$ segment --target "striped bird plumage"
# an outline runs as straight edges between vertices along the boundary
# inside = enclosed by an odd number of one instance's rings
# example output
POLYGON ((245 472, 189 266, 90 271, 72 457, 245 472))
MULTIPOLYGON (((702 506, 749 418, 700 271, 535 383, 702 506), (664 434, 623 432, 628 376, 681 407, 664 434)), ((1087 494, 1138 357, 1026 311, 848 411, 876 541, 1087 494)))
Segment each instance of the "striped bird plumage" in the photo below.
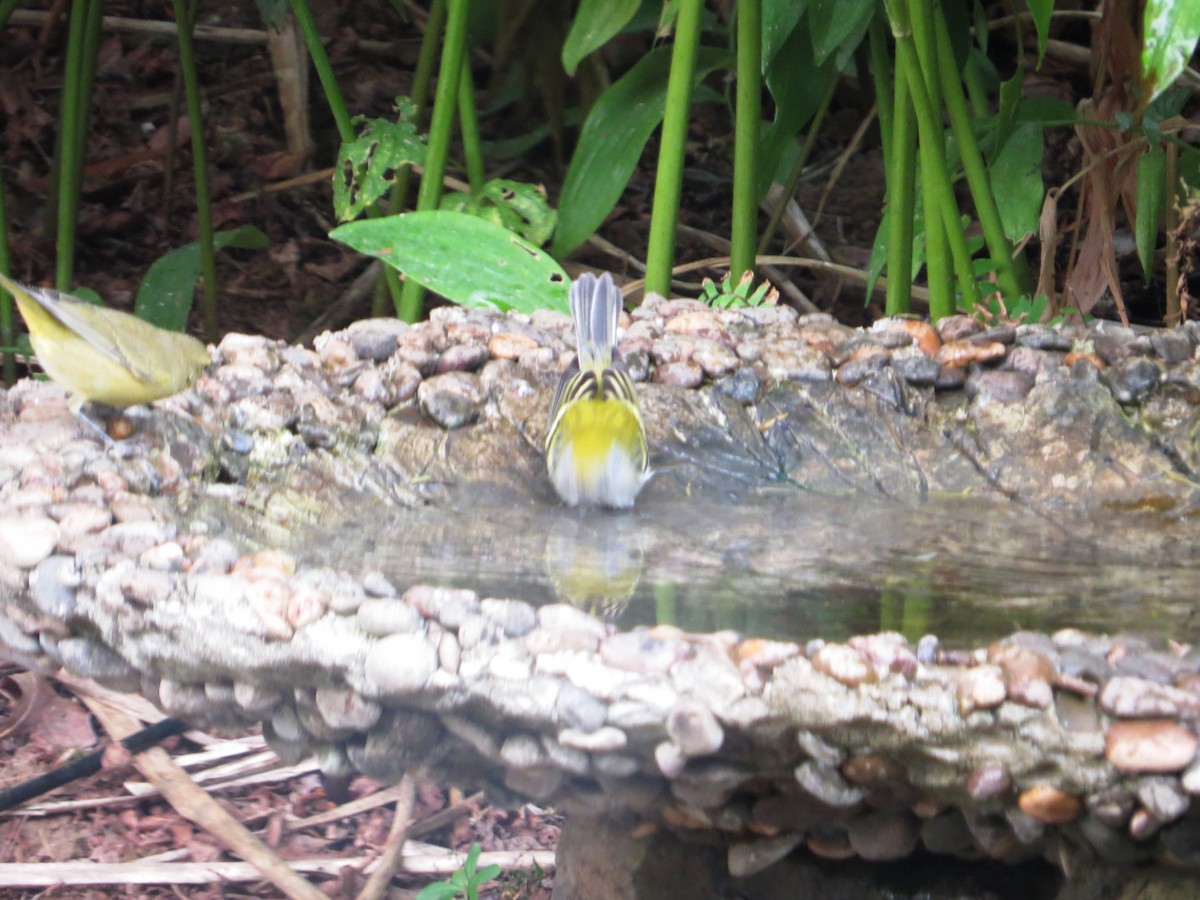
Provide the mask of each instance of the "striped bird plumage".
POLYGON ((546 446, 548 470, 559 494, 569 505, 592 504, 619 507, 630 507, 648 475, 648 450, 636 390, 615 346, 622 302, 620 293, 607 272, 598 279, 589 273, 580 277, 571 287, 570 304, 576 331, 577 358, 561 379, 552 402, 546 446))

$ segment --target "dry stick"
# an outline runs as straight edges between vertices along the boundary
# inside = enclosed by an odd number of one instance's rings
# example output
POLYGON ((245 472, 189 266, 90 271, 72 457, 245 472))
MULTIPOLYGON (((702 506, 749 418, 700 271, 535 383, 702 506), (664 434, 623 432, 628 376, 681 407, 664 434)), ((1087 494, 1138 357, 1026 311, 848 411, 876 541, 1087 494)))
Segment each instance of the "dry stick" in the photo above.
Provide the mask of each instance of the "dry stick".
MULTIPOLYGON (((0 889, 73 886, 150 884, 161 885, 192 884, 213 884, 225 882, 257 882, 262 880, 262 873, 249 863, 232 861, 194 862, 147 862, 143 860, 126 863, 95 863, 87 861, 0 864, 0 889)), ((410 841, 405 856, 405 870, 420 875, 447 875, 461 869, 465 855, 410 841)), ((553 851, 493 851, 480 853, 477 862, 480 867, 496 864, 506 871, 553 871, 555 864, 553 851)), ((365 865, 370 869, 367 857, 303 859, 290 861, 289 866, 298 871, 337 876, 346 868, 361 870, 365 865)), ((318 897, 329 900, 324 894, 318 893, 318 897)))
POLYGON ((399 787, 404 791, 397 800, 393 819, 383 854, 379 858, 367 882, 358 896, 358 900, 382 900, 387 891, 393 877, 402 867, 405 844, 415 802, 415 785, 410 775, 406 774, 402 777, 399 787))
MULTIPOLYGON (((166 751, 156 747, 134 756, 133 763, 143 776, 157 785, 166 799, 180 815, 205 829, 230 850, 251 864, 268 880, 288 897, 297 900, 327 900, 326 895, 291 868, 201 788, 174 762, 166 751)), ((84 702, 114 739, 120 739, 137 730, 136 721, 94 698, 84 696, 84 702)))

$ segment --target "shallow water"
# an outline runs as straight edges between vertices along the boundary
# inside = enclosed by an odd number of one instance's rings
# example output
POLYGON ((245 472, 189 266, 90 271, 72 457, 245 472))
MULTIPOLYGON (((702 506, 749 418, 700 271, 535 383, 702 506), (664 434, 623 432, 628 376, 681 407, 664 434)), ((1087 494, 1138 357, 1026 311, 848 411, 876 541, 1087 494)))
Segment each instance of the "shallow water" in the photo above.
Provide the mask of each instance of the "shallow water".
POLYGON ((1097 510, 1046 515, 997 498, 933 498, 917 506, 867 496, 821 497, 782 485, 725 496, 695 496, 682 500, 649 486, 633 511, 573 510, 495 491, 462 490, 450 502, 416 509, 381 510, 331 529, 315 528, 299 536, 308 560, 333 566, 385 572, 399 588, 419 582, 475 588, 484 596, 518 597, 539 604, 563 599, 605 614, 622 626, 671 622, 693 632, 734 629, 744 634, 802 640, 897 629, 913 640, 934 632, 948 645, 972 645, 1022 629, 1052 630, 1070 626, 1098 632, 1129 631, 1187 641, 1200 636, 1194 605, 1200 589, 1200 565, 1194 552, 1198 524, 1157 512, 1097 510))

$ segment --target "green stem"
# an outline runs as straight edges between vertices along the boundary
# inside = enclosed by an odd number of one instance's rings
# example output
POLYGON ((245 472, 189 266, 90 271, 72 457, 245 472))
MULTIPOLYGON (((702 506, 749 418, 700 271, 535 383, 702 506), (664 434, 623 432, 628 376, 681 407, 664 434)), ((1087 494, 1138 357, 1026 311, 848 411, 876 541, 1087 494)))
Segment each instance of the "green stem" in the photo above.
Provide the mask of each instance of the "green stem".
POLYGON ((762 79, 761 64, 761 0, 739 0, 737 7, 737 64, 734 161, 730 264, 731 283, 739 283, 743 273, 754 269, 757 223, 757 148, 760 140, 762 79))
POLYGON ((290 5, 303 34, 308 50, 335 121, 342 142, 353 140, 355 134, 350 115, 339 87, 332 66, 326 53, 314 18, 306 0, 290 0, 290 5))
POLYGON ((952 129, 959 147, 962 162, 986 244, 996 272, 997 281, 1006 301, 1013 304, 1024 292, 1013 258, 1011 245, 1007 238, 991 187, 991 182, 974 134, 961 82, 955 66, 949 33, 944 18, 940 15, 933 18, 937 66, 943 88, 943 94, 952 129))
MULTIPOLYGON (((353 140, 355 136, 353 123, 332 67, 321 40, 320 34, 306 0, 289 0, 292 11, 299 25, 332 114, 342 142, 353 140)), ((395 271, 388 267, 383 268, 383 277, 395 305, 399 306, 401 289, 395 271)), ((367 211, 368 218, 376 218, 381 214, 377 208, 373 207, 367 211)))
MULTIPOLYGON (((458 82, 465 59, 466 37, 470 0, 449 0, 446 31, 440 63, 426 154, 426 161, 417 197, 417 211, 435 210, 439 203, 457 105, 458 82)), ((403 286, 399 315, 401 319, 411 322, 419 318, 423 306, 424 288, 412 279, 406 279, 403 286)))
POLYGON ((214 342, 218 339, 215 250, 209 182, 207 176, 207 157, 203 131, 203 111, 192 37, 192 15, 186 0, 173 0, 176 21, 181 71, 188 110, 194 174, 201 272, 203 284, 204 333, 207 340, 214 342))
POLYGON ((82 173, 85 151, 87 126, 102 10, 101 0, 73 0, 68 31, 67 62, 65 68, 57 159, 58 165, 56 217, 56 285, 59 290, 68 291, 72 288, 76 246, 76 221, 82 187, 82 173), (90 59, 93 64, 90 72, 88 67, 90 59))
POLYGON ((912 259, 914 230, 917 130, 915 116, 904 71, 898 66, 894 78, 894 112, 893 127, 890 143, 894 154, 888 158, 886 174, 888 196, 887 205, 889 219, 886 300, 885 312, 890 316, 909 313, 912 281, 912 259))
POLYGON ((884 159, 890 161, 892 157, 892 141, 894 106, 893 99, 894 95, 893 74, 887 43, 886 16, 882 11, 877 11, 870 24, 868 34, 869 61, 873 82, 884 159))
MULTIPOLYGON (((3 385, 12 385, 16 379, 15 355, 8 350, 15 346, 13 299, 6 290, 0 289, 0 349, 0 358, 2 362, 3 385)), ((7 274, 11 273, 7 233, 7 219, 5 209, 3 185, 0 181, 0 270, 7 274)))
POLYGON ((672 59, 667 88, 647 254, 646 291, 669 297, 671 272, 673 265, 675 235, 680 203, 688 121, 700 33, 700 22, 703 0, 681 0, 677 17, 672 59))
POLYGON ((479 194, 482 190, 486 178, 473 88, 472 75, 468 56, 464 53, 458 87, 458 109, 467 175, 472 194, 479 194))
POLYGON ((804 143, 789 173, 778 203, 773 210, 758 245, 759 254, 766 252, 786 210, 788 201, 794 196, 803 174, 804 169, 833 98, 837 84, 836 72, 830 80, 825 94, 808 127, 804 143))
POLYGON ((889 0, 887 7, 895 38, 898 69, 903 66, 917 119, 929 271, 931 317, 936 319, 952 314, 956 308, 949 263, 945 257, 945 244, 939 244, 939 231, 949 248, 965 307, 973 310, 978 302, 974 276, 945 157, 945 135, 939 115, 926 88, 927 81, 937 81, 936 55, 923 59, 919 55, 919 44, 914 41, 915 31, 922 35, 923 42, 933 54, 930 22, 924 0, 913 0, 923 25, 913 30, 905 0, 889 0))

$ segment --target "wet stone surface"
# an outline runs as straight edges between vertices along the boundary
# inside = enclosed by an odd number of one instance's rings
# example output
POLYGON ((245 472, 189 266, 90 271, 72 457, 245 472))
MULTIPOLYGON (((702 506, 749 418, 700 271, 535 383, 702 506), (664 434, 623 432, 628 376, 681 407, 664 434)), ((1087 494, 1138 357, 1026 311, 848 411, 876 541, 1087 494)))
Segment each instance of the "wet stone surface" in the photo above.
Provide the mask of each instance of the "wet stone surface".
MULTIPOLYGON (((1055 856, 1068 838, 1073 853, 1196 864, 1194 798, 1200 794, 1200 657, 1187 645, 1066 630, 1047 635, 1022 633, 974 650, 888 633, 839 641, 750 639, 728 631, 704 636, 665 626, 622 632, 583 609, 430 584, 396 584, 352 558, 315 565, 285 539, 301 522, 336 522, 367 503, 414 509, 444 501, 450 486, 477 481, 516 504, 553 504, 539 453, 553 384, 571 356, 566 318, 439 309, 421 326, 369 321, 319 339, 313 351, 230 334, 194 390, 135 415, 135 436, 111 448, 82 433, 55 386, 24 381, 0 396, 0 640, 6 656, 44 672, 63 666, 125 689, 140 689, 170 712, 198 721, 261 722, 285 759, 313 752, 332 770, 349 765, 385 780, 405 773, 486 784, 497 803, 533 800, 591 816, 630 813, 648 821, 723 835, 738 874, 752 873, 802 844, 819 857, 893 860, 916 851, 1013 861, 1055 856)), ((818 493, 918 501, 935 492, 974 493, 1039 509, 1066 503, 1111 503, 1196 513, 1196 334, 1192 325, 1166 337, 1087 327, 990 329, 962 316, 939 323, 886 322, 865 333, 783 309, 713 311, 686 301, 657 302, 636 310, 623 339, 636 367, 651 446, 676 468, 660 492, 785 482, 818 493)))

